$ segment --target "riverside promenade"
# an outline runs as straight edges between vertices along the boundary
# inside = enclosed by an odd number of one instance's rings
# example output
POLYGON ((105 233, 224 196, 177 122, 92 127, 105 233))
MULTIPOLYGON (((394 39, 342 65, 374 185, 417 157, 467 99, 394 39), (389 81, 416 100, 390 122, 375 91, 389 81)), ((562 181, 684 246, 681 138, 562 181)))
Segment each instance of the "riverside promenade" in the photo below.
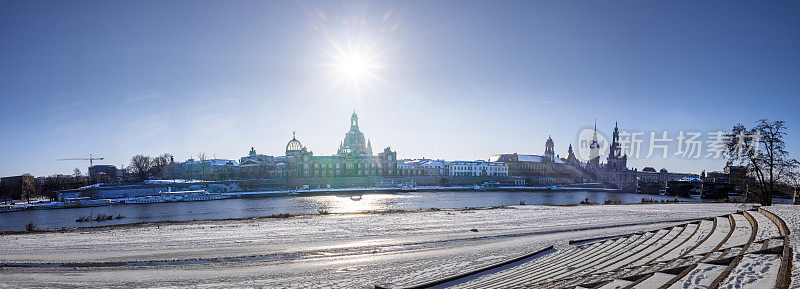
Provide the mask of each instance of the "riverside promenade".
POLYGON ((616 284, 633 284, 632 277, 652 274, 647 280, 668 282, 680 276, 672 285, 694 282, 705 285, 712 273, 715 280, 729 271, 721 284, 737 282, 732 276, 750 276, 748 272, 770 272, 760 277, 740 280, 757 280, 759 285, 781 281, 771 277, 785 260, 778 250, 785 238, 780 228, 767 214, 749 205, 714 203, 710 204, 651 204, 558 206, 513 206, 489 209, 458 209, 427 211, 342 214, 238 220, 143 224, 108 228, 85 228, 59 232, 0 235, 0 248, 3 252, 0 282, 10 287, 31 287, 98 288, 186 286, 213 288, 244 287, 297 288, 406 288, 459 276, 458 281, 446 286, 479 287, 501 278, 510 285, 560 287, 597 285, 610 280, 616 284), (464 275, 541 250, 546 254, 494 270, 464 275), (766 264, 769 268, 760 267, 753 264, 766 264), (738 264, 727 271, 738 258, 738 264))

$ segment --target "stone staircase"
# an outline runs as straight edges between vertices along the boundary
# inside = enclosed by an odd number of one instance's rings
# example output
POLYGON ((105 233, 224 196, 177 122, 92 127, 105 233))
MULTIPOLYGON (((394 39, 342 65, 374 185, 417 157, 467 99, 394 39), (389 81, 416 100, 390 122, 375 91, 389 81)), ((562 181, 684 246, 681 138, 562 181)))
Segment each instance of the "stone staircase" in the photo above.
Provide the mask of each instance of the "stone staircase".
POLYGON ((785 222, 769 211, 760 209, 700 220, 663 229, 609 238, 570 242, 574 244, 566 249, 552 250, 546 255, 491 273, 469 272, 447 280, 423 283, 409 288, 449 287, 454 288, 678 288, 788 288, 789 266, 791 259, 787 228, 785 222))

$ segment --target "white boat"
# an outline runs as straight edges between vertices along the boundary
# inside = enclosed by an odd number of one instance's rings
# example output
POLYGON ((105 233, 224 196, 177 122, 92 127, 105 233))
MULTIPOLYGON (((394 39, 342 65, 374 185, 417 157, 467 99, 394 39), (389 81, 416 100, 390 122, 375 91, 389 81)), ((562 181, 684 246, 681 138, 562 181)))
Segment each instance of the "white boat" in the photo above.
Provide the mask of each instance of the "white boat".
POLYGON ((132 198, 124 201, 124 203, 129 204, 134 204, 155 203, 159 203, 166 202, 166 200, 160 195, 156 196, 147 196, 132 198))
POLYGON ((217 193, 210 193, 204 190, 198 190, 194 191, 189 191, 169 192, 160 194, 165 201, 202 201, 224 199, 230 198, 230 196, 217 193))
POLYGON ((230 196, 217 193, 209 193, 204 190, 198 190, 196 191, 185 191, 160 193, 159 195, 134 198, 125 201, 123 202, 131 204, 152 203, 173 202, 177 202, 181 201, 185 202, 214 200, 231 198, 230 196))

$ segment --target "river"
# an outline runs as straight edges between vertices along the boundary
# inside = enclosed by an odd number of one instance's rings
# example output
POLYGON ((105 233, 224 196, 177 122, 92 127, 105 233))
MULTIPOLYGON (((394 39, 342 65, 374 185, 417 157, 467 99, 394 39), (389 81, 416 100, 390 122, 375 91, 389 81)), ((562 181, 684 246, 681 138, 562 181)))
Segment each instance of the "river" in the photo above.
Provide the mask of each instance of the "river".
MULTIPOLYGON (((210 201, 115 205, 111 206, 62 209, 32 210, 0 213, 0 231, 18 231, 25 230, 26 223, 33 222, 38 229, 51 229, 148 222, 202 220, 262 217, 278 214, 317 214, 321 209, 330 213, 344 213, 380 210, 414 210, 436 208, 441 209, 511 205, 519 205, 521 201, 528 205, 554 205, 577 204, 586 199, 593 203, 602 203, 608 200, 618 200, 624 203, 640 203, 643 197, 668 200, 675 199, 670 196, 658 196, 606 191, 544 191, 522 192, 478 191, 447 191, 439 192, 382 193, 366 194, 347 194, 283 196, 256 198, 230 199, 210 201), (92 214, 122 215, 124 218, 102 221, 76 222, 76 219, 92 214)), ((699 202, 705 200, 686 198, 678 198, 682 201, 699 202)))

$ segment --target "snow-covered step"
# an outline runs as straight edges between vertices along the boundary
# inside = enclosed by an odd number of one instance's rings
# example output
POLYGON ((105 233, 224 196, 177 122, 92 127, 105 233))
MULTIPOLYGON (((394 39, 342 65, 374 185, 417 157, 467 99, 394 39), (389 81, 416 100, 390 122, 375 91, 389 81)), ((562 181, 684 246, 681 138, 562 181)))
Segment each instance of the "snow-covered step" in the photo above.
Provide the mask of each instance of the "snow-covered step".
POLYGON ((612 270, 631 266, 635 266, 634 263, 640 260, 655 257, 651 254, 659 250, 677 237, 685 228, 684 226, 677 226, 671 228, 668 232, 661 237, 646 244, 642 250, 633 253, 616 263, 608 265, 604 270, 612 270))
POLYGON ((540 281, 550 272, 560 270, 573 264, 579 262, 590 256, 606 250, 610 247, 616 246, 623 243, 633 236, 625 236, 596 242, 579 246, 577 248, 545 260, 535 260, 510 269, 493 274, 485 276, 467 283, 457 285, 453 288, 502 288, 534 283, 540 281))
POLYGON ((681 230, 677 236, 662 247, 653 252, 647 257, 636 261, 631 264, 633 266, 637 266, 646 264, 651 263, 668 253, 674 250, 678 247, 684 243, 698 231, 699 223, 690 223, 683 226, 683 230, 681 230))
POLYGON ((544 258, 540 258, 500 272, 482 277, 467 283, 458 285, 454 288, 480 288, 481 284, 487 284, 493 282, 501 282, 506 279, 511 279, 518 278, 516 275, 530 274, 538 270, 544 270, 559 263, 566 262, 574 258, 579 258, 585 254, 609 245, 617 241, 612 239, 602 241, 564 249, 558 251, 550 254, 544 258))
MULTIPOLYGON (((735 247, 729 249, 727 255, 726 253, 725 257, 731 257, 736 256, 740 254, 742 250, 742 247, 735 247)), ((751 246, 754 244, 756 243, 752 243, 751 246)))
MULTIPOLYGON (((603 243, 603 245, 584 252, 576 252, 576 256, 562 262, 550 264, 537 268, 530 268, 523 270, 515 270, 516 272, 510 273, 492 280, 487 280, 468 288, 504 288, 508 287, 533 284, 551 281, 572 276, 567 273, 571 271, 580 270, 600 259, 624 249, 634 244, 639 240, 647 236, 651 236, 654 233, 646 233, 644 234, 635 234, 625 237, 616 238, 603 243)), ((554 283, 566 282, 563 280, 554 283)))
POLYGON ((780 234, 777 225, 764 215, 762 213, 755 211, 747 211, 756 221, 758 225, 758 232, 755 240, 759 241, 780 236, 780 234))
POLYGON ((676 266, 681 266, 695 264, 701 261, 704 257, 704 255, 693 255, 685 258, 684 259, 685 261, 681 264, 676 266))
POLYGON ((704 254, 716 249, 717 248, 726 241, 731 231, 731 220, 727 217, 717 217, 717 224, 716 228, 712 233, 710 237, 696 248, 688 253, 692 255, 697 254, 704 254))
MULTIPOLYGON (((647 268, 644 266, 638 266, 634 267, 631 267, 618 269, 614 271, 608 272, 611 273, 603 277, 603 279, 612 279, 635 275, 640 271, 641 271, 647 268)), ((596 280, 600 280, 602 279, 598 279, 596 280)))
POLYGON ((753 242, 748 248, 745 253, 746 254, 747 254, 762 250, 767 248, 766 247, 764 247, 769 245, 770 239, 766 239, 758 242, 753 242))
POLYGON ((671 289, 694 288, 706 288, 728 267, 723 265, 717 265, 701 263, 691 271, 669 287, 671 289))
POLYGON ((637 266, 638 267, 631 267, 627 269, 628 271, 623 272, 615 276, 615 278, 622 278, 640 275, 651 273, 657 271, 656 267, 662 267, 666 263, 653 263, 653 264, 637 266))
POLYGON ((720 285, 720 288, 738 288, 742 289, 757 288, 772 288, 777 281, 778 270, 781 261, 779 255, 775 254, 749 254, 744 256, 728 277, 724 279, 720 285))
POLYGON ((586 273, 591 271, 592 267, 622 253, 635 248, 643 242, 655 235, 655 233, 648 232, 635 238, 631 238, 619 245, 611 248, 605 252, 601 252, 597 255, 586 259, 582 262, 566 268, 568 270, 563 270, 556 272, 554 272, 544 280, 553 280, 586 273))
POLYGON ((723 244, 721 248, 727 248, 745 245, 749 240, 753 229, 749 221, 741 214, 731 214, 730 216, 734 219, 735 227, 731 235, 727 241, 723 244))
POLYGON ((642 235, 636 234, 628 237, 615 239, 609 244, 589 252, 582 252, 577 256, 568 262, 557 264, 548 268, 543 268, 546 270, 538 270, 551 275, 563 271, 573 270, 583 265, 591 260, 600 256, 605 256, 609 252, 614 251, 629 244, 635 240, 639 239, 642 235))
POLYGON ((604 289, 615 289, 624 288, 634 282, 620 279, 614 279, 614 280, 602 286, 595 288, 604 289))
POLYGON ((666 261, 675 259, 679 257, 705 240, 707 236, 711 234, 715 228, 715 221, 711 220, 702 220, 699 225, 695 234, 691 236, 688 240, 673 250, 659 258, 657 261, 666 261))
POLYGON ((724 251, 716 251, 710 253, 706 260, 714 260, 718 259, 724 255, 722 254, 726 254, 726 252, 724 251))
POLYGON ((667 269, 675 267, 675 265, 673 265, 683 261, 683 259, 676 259, 666 262, 653 263, 653 265, 649 266, 645 265, 644 269, 634 274, 630 274, 624 277, 639 275, 649 274, 661 271, 667 269))
POLYGON ((559 282, 555 282, 555 288, 562 288, 584 283, 605 280, 607 276, 618 273, 612 271, 627 263, 620 263, 630 256, 646 249, 669 233, 671 230, 664 229, 653 232, 648 232, 638 240, 632 242, 625 247, 608 254, 603 258, 599 258, 581 268, 577 268, 571 271, 557 275, 553 278, 567 278, 559 282), (589 274, 593 272, 602 272, 606 270, 606 273, 591 275, 586 278, 568 278, 570 276, 582 275, 589 274))
POLYGON ((527 266, 520 266, 503 274, 498 274, 497 278, 489 281, 493 285, 515 284, 535 282, 541 279, 540 277, 549 272, 560 270, 573 264, 580 262, 589 256, 597 254, 606 250, 610 247, 616 246, 626 241, 630 237, 619 237, 621 238, 610 239, 591 246, 586 247, 572 252, 563 258, 554 259, 547 262, 537 263, 531 264, 527 266))
POLYGON ((627 259, 647 249, 652 247, 654 243, 662 239, 670 230, 659 230, 637 244, 635 244, 628 248, 614 255, 610 255, 608 259, 592 266, 589 272, 595 272, 599 270, 606 271, 614 270, 628 264, 628 263, 634 259, 627 259))
POLYGON ((671 280, 677 276, 674 274, 670 274, 659 272, 655 272, 652 276, 648 277, 632 287, 636 289, 649 289, 658 288, 666 284, 671 280))

